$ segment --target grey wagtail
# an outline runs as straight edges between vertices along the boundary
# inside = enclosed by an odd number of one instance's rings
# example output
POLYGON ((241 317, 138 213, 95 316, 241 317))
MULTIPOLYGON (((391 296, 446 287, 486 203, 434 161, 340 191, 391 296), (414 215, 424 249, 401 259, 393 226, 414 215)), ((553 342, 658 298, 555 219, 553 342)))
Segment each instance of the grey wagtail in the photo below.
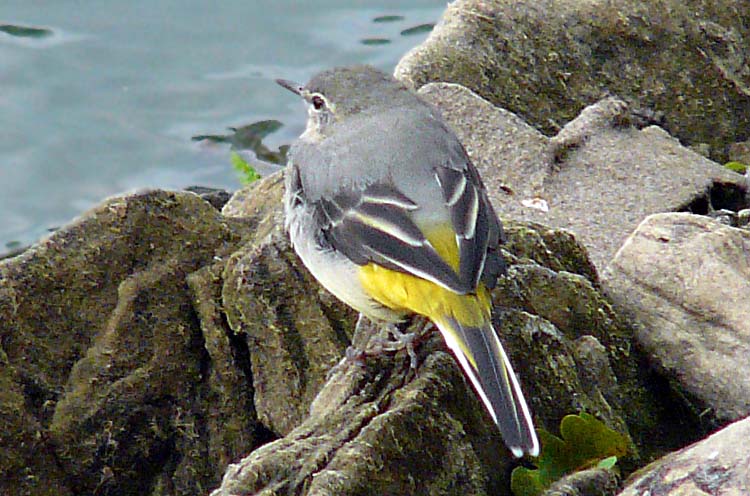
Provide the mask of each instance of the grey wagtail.
POLYGON ((411 314, 428 317, 438 328, 500 431, 505 443, 516 457, 538 454, 539 446, 528 408, 508 358, 491 323, 490 291, 505 266, 498 250, 503 231, 481 179, 461 143, 436 110, 389 75, 366 65, 328 70, 317 74, 305 85, 278 79, 278 84, 303 98, 309 107, 306 129, 290 148, 284 201, 287 227, 294 249, 314 277, 332 294, 370 319, 390 323, 401 322, 411 314))

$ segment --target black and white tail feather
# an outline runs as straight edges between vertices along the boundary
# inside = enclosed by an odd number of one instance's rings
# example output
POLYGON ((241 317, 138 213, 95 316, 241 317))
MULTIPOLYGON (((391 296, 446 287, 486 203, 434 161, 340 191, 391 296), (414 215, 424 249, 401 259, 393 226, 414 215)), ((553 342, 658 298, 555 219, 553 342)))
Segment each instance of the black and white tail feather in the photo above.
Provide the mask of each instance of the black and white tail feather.
POLYGON ((526 454, 537 456, 539 452, 539 444, 528 407, 517 379, 510 362, 491 324, 487 323, 485 328, 463 326, 454 319, 448 318, 437 324, 448 346, 453 352, 500 431, 504 441, 515 457, 520 457, 526 454))

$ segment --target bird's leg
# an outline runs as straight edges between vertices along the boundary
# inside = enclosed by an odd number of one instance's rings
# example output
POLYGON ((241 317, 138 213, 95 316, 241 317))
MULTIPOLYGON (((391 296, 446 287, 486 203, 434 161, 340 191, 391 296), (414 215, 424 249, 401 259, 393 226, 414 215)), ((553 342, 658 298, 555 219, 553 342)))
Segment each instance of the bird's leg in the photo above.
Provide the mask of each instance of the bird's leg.
MULTIPOLYGON (((351 362, 362 364, 368 353, 365 350, 358 348, 354 344, 348 346, 342 359, 326 373, 326 380, 328 380, 346 364, 346 363, 351 362)), ((365 325, 364 316, 360 313, 356 324, 352 340, 353 342, 358 339, 360 334, 364 332, 363 328, 365 325)))
POLYGON ((353 343, 363 341, 363 336, 370 332, 370 330, 366 329, 367 325, 367 319, 361 312, 358 317, 352 339, 352 344, 347 349, 345 355, 346 359, 354 361, 363 361, 368 354, 365 348, 359 348, 353 343))

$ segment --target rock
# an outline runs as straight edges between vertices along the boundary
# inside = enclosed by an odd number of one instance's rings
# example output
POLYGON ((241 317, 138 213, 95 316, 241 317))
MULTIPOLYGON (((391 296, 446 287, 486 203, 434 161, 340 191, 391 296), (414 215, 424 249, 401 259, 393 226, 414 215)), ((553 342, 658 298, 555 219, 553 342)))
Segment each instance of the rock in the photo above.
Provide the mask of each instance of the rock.
POLYGON ((632 437, 631 460, 638 460, 639 454, 648 457, 660 452, 667 446, 682 446, 686 440, 700 437, 694 415, 684 415, 677 402, 663 393, 662 382, 640 364, 645 359, 632 346, 632 328, 615 314, 609 303, 586 278, 562 271, 555 272, 535 264, 516 264, 512 257, 508 276, 493 294, 497 318, 495 329, 505 329, 504 342, 509 351, 517 373, 531 384, 526 390, 540 427, 555 432, 561 418, 568 414, 583 411, 593 414, 612 428, 632 437), (654 438, 654 429, 659 429, 659 436, 654 438))
POLYGON ((737 223, 736 227, 739 227, 747 229, 750 224, 750 209, 746 208, 738 211, 737 214, 737 223))
POLYGON ((728 159, 731 161, 736 161, 742 163, 746 165, 750 164, 750 140, 734 143, 730 145, 729 150, 728 159))
POLYGON ((564 477, 557 481, 548 489, 544 492, 542 496, 614 496, 617 492, 619 482, 617 474, 615 470, 600 468, 591 468, 572 473, 564 477))
POLYGON ((502 487, 502 468, 507 466, 508 457, 498 456, 503 448, 495 427, 479 420, 482 409, 466 392, 463 377, 447 353, 436 349, 439 340, 432 339, 428 346, 420 348, 420 366, 415 375, 409 375, 409 360, 405 355, 372 357, 363 363, 350 361, 339 367, 321 392, 308 418, 284 438, 260 448, 238 463, 229 467, 220 488, 213 492, 213 496, 230 495, 310 494, 325 495, 392 494, 437 495, 466 494, 477 495, 498 494, 502 487))
MULTIPOLYGON (((275 438, 272 433, 267 432, 258 421, 253 401, 254 386, 249 351, 243 339, 229 328, 221 303, 222 276, 226 260, 219 260, 188 275, 187 280, 191 292, 193 304, 199 320, 209 365, 205 370, 205 388, 201 397, 202 407, 211 414, 206 416, 204 428, 207 463, 211 468, 216 479, 220 478, 226 466, 241 457, 252 447, 275 438)), ((185 477, 190 481, 191 475, 186 472, 185 477)))
POLYGON ((750 312, 746 298, 750 291, 750 268, 747 263, 750 232, 726 226, 706 217, 682 213, 652 215, 644 220, 619 251, 604 275, 605 286, 613 301, 639 324, 638 341, 658 367, 691 399, 696 411, 710 410, 709 417, 721 424, 750 415, 750 312))
POLYGON ((230 199, 226 202, 222 208, 222 214, 227 217, 236 218, 253 219, 258 215, 258 211, 262 209, 262 205, 258 207, 256 199, 263 194, 255 196, 255 188, 259 186, 266 189, 274 189, 280 187, 283 183, 282 175, 273 175, 277 179, 273 181, 262 180, 252 182, 231 195, 230 199))
POLYGON ((652 109, 653 121, 666 123, 671 134, 688 144, 707 143, 714 159, 725 163, 729 144, 746 139, 750 121, 750 72, 747 61, 750 57, 750 29, 743 21, 749 14, 747 3, 724 0, 708 4, 696 0, 647 3, 631 0, 588 2, 480 0, 458 0, 449 4, 442 18, 426 41, 415 48, 400 61, 394 73, 417 89, 430 82, 456 83, 469 88, 496 105, 506 108, 548 135, 553 135, 585 107, 609 94, 618 95, 631 105, 652 109))
POLYGON ((196 186, 190 186, 184 189, 185 190, 196 194, 204 200, 211 204, 216 210, 221 210, 230 198, 232 194, 226 190, 194 185, 196 186))
MULTIPOLYGON (((119 494, 144 492, 157 485, 192 494, 217 481, 227 457, 252 449, 254 439, 252 410, 234 412, 234 421, 242 426, 244 440, 223 446, 229 435, 222 432, 220 447, 209 439, 213 406, 204 401, 240 405, 243 401, 226 395, 242 388, 224 391, 211 382, 216 370, 209 360, 192 294, 204 294, 195 283, 191 295, 185 278, 230 251, 240 238, 244 226, 222 218, 217 210, 194 194, 151 191, 111 199, 17 257, 0 262, 0 340, 2 344, 3 422, 2 452, 8 457, 1 467, 0 490, 3 494, 119 494)), ((211 315, 204 303, 201 315, 211 315)))
MULTIPOLYGON (((222 302, 230 328, 248 342, 252 371, 255 407, 261 420, 269 430, 285 436, 308 416, 310 404, 325 382, 327 371, 340 360, 351 340, 356 314, 326 292, 310 275, 293 252, 283 228, 282 192, 281 173, 263 181, 253 189, 255 206, 245 205, 245 211, 259 219, 255 234, 229 258, 224 271, 222 302)), ((234 208, 234 199, 226 209, 234 208)))
POLYGON ((19 245, 21 246, 16 246, 10 249, 0 252, 0 260, 14 257, 21 254, 29 248, 29 245, 19 245))
POLYGON ((75 494, 66 484, 66 472, 58 465, 54 452, 49 446, 46 428, 33 409, 48 409, 50 405, 45 405, 43 398, 34 397, 34 377, 25 377, 12 365, 4 351, 0 347, 0 493, 10 495, 32 494, 53 496, 57 495, 66 496, 75 494), (37 400, 32 403, 29 399, 37 400))
POLYGON ((660 128, 652 126, 640 130, 627 124, 631 118, 620 100, 606 99, 586 109, 554 138, 547 138, 514 115, 493 105, 465 88, 454 84, 435 83, 422 87, 418 93, 439 107, 461 140, 483 177, 500 217, 536 222, 554 228, 570 230, 586 247, 596 267, 603 269, 628 236, 647 215, 666 211, 691 209, 698 213, 705 213, 710 209, 728 208, 736 210, 746 204, 747 183, 742 176, 727 170, 682 146, 660 128), (527 207, 525 202, 534 198, 548 205, 548 211, 527 207))
POLYGON ((668 496, 691 495, 698 496, 721 495, 741 495, 750 494, 750 452, 745 441, 750 438, 750 418, 746 418, 730 425, 701 441, 681 450, 666 456, 637 471, 625 482, 624 487, 618 496, 639 496, 646 494, 653 496, 668 496))

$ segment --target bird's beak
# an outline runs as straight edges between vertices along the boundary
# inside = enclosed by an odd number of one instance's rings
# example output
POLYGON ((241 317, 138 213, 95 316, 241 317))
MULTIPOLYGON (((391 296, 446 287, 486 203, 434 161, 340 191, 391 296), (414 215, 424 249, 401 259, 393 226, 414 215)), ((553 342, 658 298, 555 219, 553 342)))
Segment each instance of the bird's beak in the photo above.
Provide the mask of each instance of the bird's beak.
POLYGON ((304 86, 298 83, 289 80, 279 79, 275 79, 276 83, 288 90, 302 97, 302 93, 304 86))

